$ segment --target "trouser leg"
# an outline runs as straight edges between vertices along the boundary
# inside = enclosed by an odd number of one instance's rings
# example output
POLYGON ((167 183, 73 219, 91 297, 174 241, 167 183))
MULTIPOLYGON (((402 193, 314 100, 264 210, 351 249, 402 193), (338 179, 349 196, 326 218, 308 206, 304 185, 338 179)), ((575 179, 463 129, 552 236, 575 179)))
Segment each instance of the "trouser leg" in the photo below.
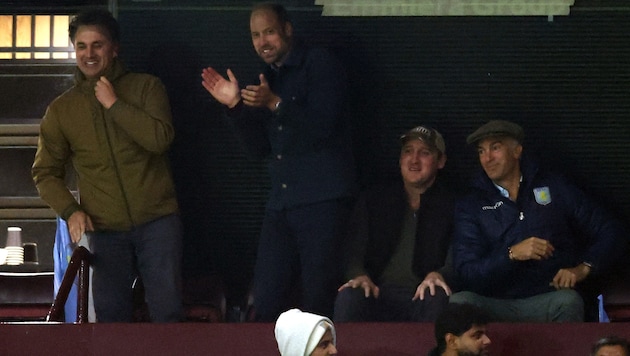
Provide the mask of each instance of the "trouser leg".
POLYGON ((178 215, 169 215, 146 224, 140 227, 134 237, 134 242, 137 259, 137 267, 143 282, 145 293, 145 297, 152 322, 177 322, 183 319, 182 292, 182 270, 181 266, 182 254, 182 226, 178 215))
POLYGON ((332 318, 337 289, 341 282, 341 251, 340 247, 342 223, 347 213, 347 207, 342 201, 332 200, 309 205, 291 210, 288 215, 288 220, 297 239, 301 269, 302 293, 302 307, 307 311, 326 316, 332 318))
POLYGON ((133 246, 127 233, 117 232, 95 232, 90 234, 90 249, 93 255, 93 295, 97 322, 132 322, 132 284, 135 277, 134 266, 133 246))
POLYGON ((334 322, 359 322, 374 321, 372 311, 375 311, 375 299, 372 295, 366 299, 364 290, 361 288, 346 288, 338 293, 335 300, 334 311, 334 322))
POLYGON ((256 259, 254 281, 254 300, 255 320, 260 321, 270 322, 275 320, 287 305, 286 305, 293 277, 296 272, 298 254, 295 242, 291 235, 284 216, 284 212, 267 210, 264 219, 256 259))

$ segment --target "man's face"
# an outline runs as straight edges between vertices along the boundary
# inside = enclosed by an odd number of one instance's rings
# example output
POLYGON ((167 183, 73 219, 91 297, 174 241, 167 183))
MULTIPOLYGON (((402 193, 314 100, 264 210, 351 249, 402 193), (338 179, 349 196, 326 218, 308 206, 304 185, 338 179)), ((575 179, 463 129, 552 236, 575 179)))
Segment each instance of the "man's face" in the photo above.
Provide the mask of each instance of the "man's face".
POLYGON ((253 45, 256 52, 265 63, 270 64, 274 63, 279 66, 284 60, 290 48, 290 41, 292 34, 292 27, 289 22, 283 26, 280 24, 275 13, 268 10, 257 10, 251 14, 250 21, 250 28, 253 45))
POLYGON ((627 356, 622 346, 618 345, 608 345, 600 347, 596 354, 596 356, 627 356))
POLYGON ((427 188, 432 185, 439 170, 444 167, 446 159, 444 155, 439 155, 437 151, 431 148, 425 143, 417 139, 409 139, 404 145, 401 150, 399 161, 402 176, 405 186, 411 186, 421 188, 427 188))
POLYGON ((522 151, 522 146, 514 139, 507 137, 491 137, 480 141, 477 146, 480 163, 488 177, 495 183, 500 185, 505 180, 511 178, 516 174, 520 174, 519 161, 522 151))
POLYGON ((114 59, 117 55, 118 47, 103 32, 98 26, 80 26, 77 30, 75 37, 74 43, 77 65, 80 71, 89 79, 99 78, 112 64, 114 59))
POLYGON ((311 356, 320 356, 337 355, 337 350, 333 342, 332 332, 329 328, 324 334, 316 347, 311 354, 311 356))
POLYGON ((458 356, 485 356, 489 355, 489 345, 492 343, 487 335, 485 326, 473 326, 473 327, 460 336, 455 338, 453 342, 458 356))

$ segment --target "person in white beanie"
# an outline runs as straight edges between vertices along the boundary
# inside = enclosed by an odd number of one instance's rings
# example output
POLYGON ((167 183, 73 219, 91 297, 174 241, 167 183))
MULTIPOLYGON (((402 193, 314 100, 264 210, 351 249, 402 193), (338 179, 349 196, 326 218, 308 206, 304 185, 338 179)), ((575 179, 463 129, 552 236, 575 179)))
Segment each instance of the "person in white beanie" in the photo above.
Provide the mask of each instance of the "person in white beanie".
POLYGON ((314 356, 337 355, 336 342, 336 334, 334 325, 330 319, 326 317, 302 311, 298 309, 291 309, 282 313, 278 318, 275 325, 275 336, 281 356, 314 356))

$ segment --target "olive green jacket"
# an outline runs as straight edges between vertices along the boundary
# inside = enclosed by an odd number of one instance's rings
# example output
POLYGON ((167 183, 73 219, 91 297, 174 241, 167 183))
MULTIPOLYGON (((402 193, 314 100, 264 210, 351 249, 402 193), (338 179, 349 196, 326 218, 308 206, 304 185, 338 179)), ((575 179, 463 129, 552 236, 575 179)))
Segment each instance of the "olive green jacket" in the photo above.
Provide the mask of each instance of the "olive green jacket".
POLYGON ((151 75, 128 72, 119 61, 115 60, 113 66, 104 74, 113 85, 118 99, 109 109, 105 109, 97 100, 94 93, 95 80, 87 80, 83 74, 77 70, 75 85, 57 98, 50 104, 41 123, 38 147, 32 169, 33 179, 40 195, 56 213, 66 220, 77 210, 84 210, 91 218, 96 230, 126 231, 137 225, 177 212, 176 196, 167 154, 174 135, 170 108, 165 89, 159 79, 151 75), (80 203, 75 199, 65 184, 66 165, 69 159, 77 175, 80 203))

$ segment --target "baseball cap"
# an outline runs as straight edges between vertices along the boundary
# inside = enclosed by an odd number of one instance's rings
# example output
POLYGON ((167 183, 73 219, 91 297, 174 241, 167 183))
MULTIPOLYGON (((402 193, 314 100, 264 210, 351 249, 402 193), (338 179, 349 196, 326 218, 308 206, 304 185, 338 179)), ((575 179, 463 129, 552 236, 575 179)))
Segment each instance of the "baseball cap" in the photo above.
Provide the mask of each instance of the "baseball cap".
POLYGON ((442 136, 437 130, 423 126, 418 126, 411 129, 401 136, 400 139, 402 145, 406 144, 409 140, 414 139, 420 140, 426 144, 430 147, 438 150, 441 154, 445 154, 445 144, 444 140, 442 136))
POLYGON ((501 136, 508 136, 514 138, 520 143, 522 143, 524 138, 524 132, 521 126, 515 123, 503 120, 492 120, 483 125, 467 137, 466 144, 472 144, 488 137, 501 136))

